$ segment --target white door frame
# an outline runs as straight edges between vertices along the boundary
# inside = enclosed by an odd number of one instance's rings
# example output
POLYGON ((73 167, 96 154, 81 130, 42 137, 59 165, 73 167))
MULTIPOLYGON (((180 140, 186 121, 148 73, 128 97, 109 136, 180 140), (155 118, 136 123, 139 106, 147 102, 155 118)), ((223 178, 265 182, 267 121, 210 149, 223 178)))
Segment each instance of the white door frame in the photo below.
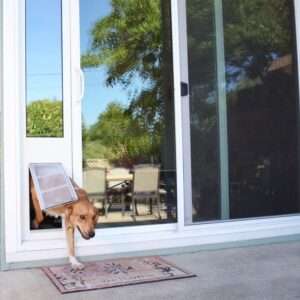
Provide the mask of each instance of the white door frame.
MULTIPOLYGON (((174 224, 129 227, 105 229, 98 229, 96 236, 93 240, 85 241, 77 236, 76 241, 77 256, 104 255, 117 255, 123 253, 134 255, 137 251, 141 252, 192 246, 205 247, 209 245, 218 245, 230 242, 238 243, 244 241, 300 234, 300 215, 209 223, 190 226, 184 226, 184 204, 185 197, 190 197, 185 191, 185 178, 183 145, 185 130, 182 120, 182 101, 180 93, 181 74, 180 65, 180 30, 179 22, 180 10, 183 0, 171 0, 172 10, 172 19, 174 79, 176 131, 178 223, 174 224)), ((3 57, 3 96, 4 158, 4 179, 5 255, 4 259, 7 264, 14 264, 20 262, 27 262, 29 267, 31 261, 40 261, 67 257, 66 243, 63 230, 38 230, 31 232, 24 229, 25 213, 23 204, 28 205, 28 199, 24 193, 24 145, 21 140, 24 135, 24 117, 23 112, 20 108, 20 99, 24 99, 22 93, 23 72, 21 66, 24 55, 21 36, 22 28, 22 4, 25 0, 3 0, 3 57)), ((81 127, 80 114, 80 109, 75 102, 81 92, 78 72, 79 44, 78 36, 72 36, 70 43, 70 50, 72 54, 72 64, 69 75, 73 84, 70 89, 73 111, 73 132, 78 132, 81 127)), ((74 7, 70 5, 70 12, 76 16, 71 23, 72 32, 79 30, 78 23, 78 0, 72 0, 74 7)), ((300 2, 295 0, 297 31, 297 41, 300 46, 300 2)), ((74 177, 80 184, 81 170, 78 165, 73 167, 74 177)), ((73 148, 82 149, 78 137, 72 136, 73 148)), ((74 151, 72 159, 79 161, 81 166, 81 153, 74 151)), ((70 0, 62 0, 66 6, 70 0)), ((65 42, 70 38, 65 36, 65 42)), ((298 51, 298 57, 300 62, 300 56, 298 51)))
MULTIPOLYGON (((217 66, 218 98, 217 104, 218 108, 218 137, 220 174, 220 192, 221 220, 225 220, 229 219, 229 190, 228 173, 227 116, 226 94, 224 46, 223 25, 223 21, 222 0, 214 0, 215 25, 216 35, 216 54, 217 66)), ((185 215, 184 220, 186 225, 190 225, 193 224, 192 212, 193 210, 192 199, 192 169, 191 146, 190 123, 190 103, 189 95, 187 95, 182 97, 182 122, 184 130, 183 142, 184 164, 184 172, 185 202, 184 201, 185 215)), ((189 83, 188 58, 188 47, 186 4, 186 0, 181 0, 178 5, 181 16, 179 19, 179 34, 181 42, 180 45, 180 66, 181 78, 184 83, 189 83)))
MULTIPOLYGON (((191 159, 191 146, 190 123, 190 103, 189 94, 182 97, 180 92, 181 102, 181 121, 182 127, 181 131, 183 132, 182 137, 183 168, 184 192, 184 198, 185 200, 182 209, 184 212, 184 222, 183 226, 186 224, 193 224, 192 215, 192 182, 191 159)), ((179 56, 180 66, 180 82, 189 83, 188 64, 187 32, 186 5, 186 0, 181 0, 183 1, 178 1, 178 8, 180 12, 179 25, 178 23, 179 39, 180 39, 179 46, 180 58, 179 56)))
MULTIPOLYGON (((23 195, 23 200, 21 206, 21 222, 20 226, 22 230, 22 236, 23 240, 39 239, 46 234, 41 231, 35 232, 30 230, 29 226, 22 226, 22 224, 30 224, 29 199, 29 174, 28 169, 29 163, 56 162, 62 162, 67 175, 72 177, 73 173, 72 146, 72 128, 71 124, 72 108, 72 92, 70 58, 71 46, 71 29, 69 23, 71 11, 70 8, 70 0, 64 0, 61 7, 62 13, 61 25, 62 42, 61 46, 62 56, 62 85, 63 123, 63 137, 54 138, 42 137, 26 137, 26 105, 25 101, 19 101, 19 108, 22 115, 20 118, 21 122, 20 127, 21 139, 20 143, 23 150, 21 161, 21 195, 23 195)), ((25 62, 24 55, 26 50, 25 47, 25 1, 20 1, 20 15, 19 19, 20 29, 20 45, 20 83, 25 82, 22 78, 26 78, 25 62)), ((25 99, 26 95, 25 85, 23 84, 20 89, 21 99, 25 99)), ((50 234, 56 237, 59 237, 59 230, 54 230, 50 234)))
POLYGON ((71 50, 70 54, 71 62, 71 69, 72 95, 71 109, 72 109, 72 154, 73 171, 72 178, 82 187, 82 122, 81 105, 81 101, 83 97, 84 87, 83 74, 81 70, 80 57, 80 33, 79 0, 72 0, 70 8, 70 38, 71 36, 70 42, 71 50))

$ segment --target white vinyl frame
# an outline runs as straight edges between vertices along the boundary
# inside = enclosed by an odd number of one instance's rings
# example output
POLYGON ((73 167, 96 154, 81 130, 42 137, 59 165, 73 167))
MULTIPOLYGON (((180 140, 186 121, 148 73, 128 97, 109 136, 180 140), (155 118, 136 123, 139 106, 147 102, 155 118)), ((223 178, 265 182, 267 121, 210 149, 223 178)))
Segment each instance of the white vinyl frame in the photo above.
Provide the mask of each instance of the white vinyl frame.
MULTIPOLYGON (((178 223, 174 224, 141 226, 105 229, 98 229, 94 239, 86 241, 76 236, 76 248, 78 257, 102 255, 121 255, 125 253, 131 253, 193 246, 218 245, 225 243, 288 236, 300 234, 300 216, 296 215, 277 217, 208 223, 186 226, 184 220, 184 200, 189 201, 190 194, 187 190, 191 183, 185 180, 185 159, 183 151, 183 138, 186 129, 182 115, 182 99, 180 93, 181 72, 180 60, 181 56, 179 19, 185 0, 171 0, 172 12, 172 20, 175 110, 176 126, 177 190, 178 206, 178 223)), ((67 257, 66 243, 63 230, 44 230, 31 232, 24 227, 29 227, 28 213, 24 207, 29 204, 25 194, 29 191, 24 189, 24 168, 24 116, 21 102, 24 97, 23 75, 24 39, 22 25, 24 18, 24 0, 2 0, 3 8, 3 125, 4 179, 5 255, 5 263, 8 265, 26 261, 30 267, 30 262, 62 258, 67 257)), ((66 21, 65 26, 70 25, 68 37, 64 35, 64 43, 69 42, 70 55, 71 61, 69 77, 64 79, 70 82, 69 93, 72 109, 72 134, 71 140, 73 151, 71 155, 73 162, 73 176, 80 184, 81 178, 81 138, 79 134, 81 126, 80 115, 80 105, 77 105, 80 93, 79 62, 79 0, 62 0, 70 18, 70 22, 66 21), (74 161, 80 165, 74 165, 74 161)), ((295 0, 297 43, 300 49, 300 2, 295 0)), ((54 151, 49 144, 49 155, 54 151)), ((300 55, 298 50, 298 61, 300 61, 300 55)))
MULTIPOLYGON (((34 240, 43 238, 45 234, 40 231, 31 231, 29 227, 22 224, 30 224, 29 199, 29 173, 28 169, 29 163, 58 162, 63 162, 64 168, 69 176, 73 177, 72 141, 72 129, 71 124, 72 108, 71 104, 72 94, 70 61, 71 43, 71 29, 69 25, 70 15, 70 0, 64 0, 62 3, 62 10, 61 19, 62 28, 61 32, 62 36, 62 43, 61 47, 62 53, 62 87, 63 85, 62 93, 63 97, 62 101, 63 107, 63 137, 57 138, 52 138, 26 137, 26 105, 25 101, 20 101, 19 105, 20 119, 20 131, 21 137, 20 142, 20 146, 22 150, 21 158, 20 180, 22 200, 21 207, 22 213, 19 220, 19 227, 22 233, 22 240, 34 240)), ((24 86, 26 76, 25 63, 25 1, 20 1, 19 32, 19 52, 20 72, 19 76, 20 88, 20 99, 25 99, 26 95, 25 84, 24 86)), ((61 236, 59 230, 49 231, 48 236, 52 238, 61 236)), ((20 243, 19 248, 22 247, 20 243)))

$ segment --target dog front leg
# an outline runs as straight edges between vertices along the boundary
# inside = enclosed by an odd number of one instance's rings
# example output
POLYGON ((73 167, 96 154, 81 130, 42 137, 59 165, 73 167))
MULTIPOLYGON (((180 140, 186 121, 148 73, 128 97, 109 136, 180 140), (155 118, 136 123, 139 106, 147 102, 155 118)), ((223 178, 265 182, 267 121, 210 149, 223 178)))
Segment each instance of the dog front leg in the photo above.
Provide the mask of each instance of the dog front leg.
POLYGON ((74 243, 74 228, 66 219, 65 224, 65 226, 67 239, 69 250, 69 260, 72 269, 79 270, 84 268, 84 265, 77 260, 75 256, 74 243))
POLYGON ((32 220, 31 228, 34 229, 38 229, 40 224, 44 219, 43 213, 40 207, 36 191, 34 187, 33 183, 31 183, 31 189, 32 201, 35 212, 35 217, 33 221, 32 220))

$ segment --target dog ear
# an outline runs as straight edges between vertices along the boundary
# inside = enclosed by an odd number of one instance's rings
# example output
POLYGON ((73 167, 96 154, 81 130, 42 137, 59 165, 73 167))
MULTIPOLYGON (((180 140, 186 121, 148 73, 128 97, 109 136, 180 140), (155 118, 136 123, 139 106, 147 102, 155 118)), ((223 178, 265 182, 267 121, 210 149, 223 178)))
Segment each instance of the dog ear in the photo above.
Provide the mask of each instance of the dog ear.
POLYGON ((95 227, 97 225, 99 216, 100 214, 99 213, 99 209, 94 206, 95 219, 94 224, 95 222, 95 227))
POLYGON ((68 205, 67 207, 66 205, 65 211, 65 215, 66 219, 69 219, 72 213, 73 208, 72 205, 68 205))

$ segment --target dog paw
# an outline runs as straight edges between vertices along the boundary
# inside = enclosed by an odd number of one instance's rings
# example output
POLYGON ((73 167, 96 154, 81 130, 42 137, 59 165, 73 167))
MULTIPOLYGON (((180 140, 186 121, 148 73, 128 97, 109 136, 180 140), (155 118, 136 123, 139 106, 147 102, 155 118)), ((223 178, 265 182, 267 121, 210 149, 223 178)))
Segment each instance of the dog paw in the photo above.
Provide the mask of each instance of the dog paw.
POLYGON ((37 229, 39 228, 39 224, 37 220, 35 219, 34 219, 31 224, 30 229, 34 229, 32 230, 37 229))
POLYGON ((84 269, 84 265, 82 263, 76 262, 78 263, 72 263, 71 265, 71 269, 74 270, 80 270, 84 269))
POLYGON ((78 261, 74 256, 70 256, 69 259, 71 265, 71 269, 74 270, 80 270, 84 269, 84 265, 82 263, 78 262, 78 261))

